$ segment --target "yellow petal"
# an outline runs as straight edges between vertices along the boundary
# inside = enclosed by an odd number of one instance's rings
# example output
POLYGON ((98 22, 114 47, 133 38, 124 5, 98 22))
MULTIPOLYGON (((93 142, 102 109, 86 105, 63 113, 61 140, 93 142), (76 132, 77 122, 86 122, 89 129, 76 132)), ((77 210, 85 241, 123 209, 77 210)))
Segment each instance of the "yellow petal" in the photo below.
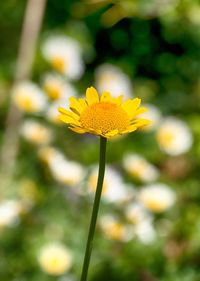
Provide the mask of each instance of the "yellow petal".
POLYGON ((79 101, 77 101, 74 97, 70 97, 69 99, 70 103, 69 108, 70 106, 70 109, 76 113, 81 114, 81 113, 83 110, 83 108, 79 101))
POLYGON ((142 107, 138 109, 135 111, 135 116, 139 115, 147 111, 148 111, 148 109, 144 107, 142 107))
POLYGON ((130 125, 126 130, 121 133, 124 134, 132 132, 138 129, 137 128, 135 125, 130 125))
POLYGON ((89 132, 96 135, 102 135, 102 134, 101 130, 99 130, 95 129, 95 130, 91 128, 89 128, 88 131, 89 132))
POLYGON ((138 128, 139 127, 146 126, 144 125, 148 125, 152 122, 150 120, 142 119, 137 119, 131 123, 138 128))
POLYGON ((112 137, 116 136, 119 132, 117 129, 115 130, 113 130, 105 134, 105 137, 109 138, 112 137))
POLYGON ((65 123, 70 124, 71 124, 75 125, 80 126, 80 123, 76 120, 70 116, 69 116, 62 114, 59 116, 59 119, 65 123))
POLYGON ((137 98, 136 98, 132 100, 129 100, 125 101, 122 105, 122 107, 127 113, 130 118, 132 118, 135 114, 135 112, 139 106, 141 102, 141 99, 137 98))
POLYGON ((88 106, 85 100, 86 99, 80 98, 78 100, 81 105, 83 109, 83 110, 88 106))
POLYGON ((95 88, 93 87, 89 87, 91 88, 87 88, 86 93, 86 99, 89 106, 95 103, 98 103, 99 101, 99 97, 97 92, 95 88))
POLYGON ((109 92, 103 92, 100 99, 102 103, 103 102, 111 102, 111 96, 109 92))
POLYGON ((84 129, 75 127, 69 127, 69 129, 77 133, 82 134, 86 133, 86 131, 84 129))
POLYGON ((62 107, 58 108, 58 111, 62 114, 69 116, 75 119, 75 120, 79 120, 79 116, 75 113, 64 108, 60 108, 62 107))
POLYGON ((112 98, 112 102, 118 105, 122 105, 121 104, 123 100, 123 95, 120 95, 120 96, 116 98, 112 98))

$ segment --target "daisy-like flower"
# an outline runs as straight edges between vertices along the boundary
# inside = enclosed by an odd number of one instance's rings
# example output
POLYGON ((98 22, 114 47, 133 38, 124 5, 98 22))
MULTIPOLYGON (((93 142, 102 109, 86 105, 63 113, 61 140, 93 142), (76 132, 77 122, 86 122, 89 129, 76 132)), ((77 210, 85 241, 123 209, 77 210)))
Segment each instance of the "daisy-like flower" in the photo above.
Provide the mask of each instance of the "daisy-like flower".
POLYGON ((83 61, 81 55, 81 50, 80 46, 78 42, 72 38, 67 36, 52 36, 45 41, 42 47, 42 51, 45 58, 53 67, 61 73, 65 75, 70 79, 79 79, 83 73, 84 69, 84 66, 83 61))
POLYGON ((125 214, 127 219, 134 227, 134 233, 137 238, 144 244, 148 244, 154 241, 155 237, 155 231, 152 222, 153 219, 151 214, 140 204, 135 202, 129 203, 125 210, 125 214))
POLYGON ((10 226, 15 223, 18 222, 19 216, 23 211, 24 209, 23 203, 17 200, 9 199, 11 200, 6 200, 1 202, 0 207, 0 227, 10 226))
POLYGON ((139 155, 135 154, 129 154, 125 156, 123 161, 123 165, 125 169, 130 175, 131 177, 139 179, 140 181, 147 182, 151 182, 157 180, 158 176, 159 178, 159 173, 157 168, 146 160, 146 159, 139 155))
POLYGON ((174 156, 179 155, 188 151, 192 145, 192 136, 191 132, 186 123, 174 117, 167 117, 162 123, 158 130, 156 135, 157 141, 161 149, 161 150, 170 155, 174 156))
POLYGON ((145 209, 143 205, 140 204, 135 202, 131 202, 126 206, 125 213, 127 220, 131 223, 135 225, 137 225, 142 222, 145 221, 152 221, 152 217, 149 212, 145 209))
POLYGON ((59 100, 68 98, 71 96, 76 96, 76 91, 72 84, 68 83, 70 82, 65 81, 63 77, 57 74, 53 73, 49 73, 45 75, 43 82, 43 87, 45 92, 49 97, 50 99, 55 100, 59 100))
POLYGON ((140 223, 135 226, 135 234, 138 239, 144 244, 150 244, 155 241, 156 236, 156 232, 151 221, 150 220, 146 220, 140 223))
POLYGON ((118 218, 112 215, 105 215, 100 218, 100 227, 105 236, 109 239, 124 242, 126 242, 132 239, 134 235, 134 230, 133 226, 126 224, 122 223, 118 218))
MULTIPOLYGON (((102 193, 102 197, 105 201, 113 203, 122 203, 128 200, 132 195, 130 191, 131 190, 132 192, 132 189, 129 190, 129 186, 126 185, 123 181, 119 173, 112 168, 108 166, 105 172, 105 178, 104 180, 102 193)), ((91 172, 88 179, 88 191, 92 193, 96 192, 96 187, 98 175, 98 170, 96 166, 91 172)))
POLYGON ((30 119, 25 121, 24 122, 21 128, 21 135, 28 141, 35 144, 40 145, 46 144, 50 142, 52 140, 53 136, 52 137, 52 132, 50 129, 36 121, 30 119))
POLYGON ((59 108, 60 114, 61 112, 60 118, 63 122, 69 124, 69 128, 77 133, 83 134, 84 133, 89 133, 101 136, 105 138, 110 138, 119 135, 121 135, 132 132, 145 125, 149 124, 149 120, 136 118, 140 114, 146 111, 146 108, 143 107, 139 108, 141 100, 137 98, 130 100, 123 101, 123 95, 116 98, 111 97, 110 92, 103 92, 100 98, 95 88, 91 87, 86 90, 86 99, 81 98, 79 99, 72 97, 69 99, 70 103, 69 108, 70 106, 71 111, 64 108, 59 108))
POLYGON ((43 271, 51 275, 61 275, 67 272, 71 268, 73 260, 72 254, 70 250, 60 243, 53 242, 43 246, 38 255, 38 260, 39 264, 43 271))
POLYGON ((58 152, 59 153, 54 153, 50 159, 49 160, 49 168, 54 178, 59 182, 70 186, 74 186, 78 184, 83 180, 85 173, 84 168, 78 163, 74 161, 70 161, 66 159, 63 155, 58 152))
POLYGON ((142 188, 139 194, 139 201, 148 209, 154 212, 162 212, 170 208, 174 203, 176 199, 176 195, 174 191, 169 187, 165 184, 161 184, 157 183, 158 184, 153 184, 142 188))
POLYGON ((30 113, 36 113, 40 112, 44 110, 47 104, 47 100, 45 95, 39 87, 35 84, 29 81, 24 81, 26 82, 21 82, 14 87, 13 92, 13 98, 14 102, 18 108, 22 111, 30 113))
POLYGON ((116 97, 122 94, 123 93, 125 93, 125 98, 131 98, 132 96, 133 91, 130 79, 129 78, 120 68, 114 65, 110 64, 104 64, 100 66, 96 70, 95 74, 96 86, 99 92, 102 92, 107 91, 112 92, 113 96, 116 97))

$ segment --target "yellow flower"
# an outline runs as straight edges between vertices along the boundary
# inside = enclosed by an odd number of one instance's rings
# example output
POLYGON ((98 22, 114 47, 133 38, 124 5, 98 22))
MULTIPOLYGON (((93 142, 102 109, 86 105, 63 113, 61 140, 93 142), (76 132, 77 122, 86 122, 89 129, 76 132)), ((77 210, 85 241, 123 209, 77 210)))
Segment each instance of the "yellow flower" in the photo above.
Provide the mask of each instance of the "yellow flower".
POLYGON ((73 97, 69 98, 70 103, 69 106, 71 111, 64 108, 59 108, 60 116, 60 120, 68 124, 71 130, 81 134, 85 133, 89 133, 102 136, 106 138, 110 138, 115 136, 124 134, 132 132, 145 125, 149 124, 150 121, 145 119, 138 119, 138 115, 146 111, 146 108, 143 107, 139 108, 141 100, 137 98, 130 100, 123 101, 123 95, 116 98, 112 97, 109 92, 103 92, 100 98, 95 88, 91 87, 86 90, 86 99, 81 98, 77 99, 73 97))

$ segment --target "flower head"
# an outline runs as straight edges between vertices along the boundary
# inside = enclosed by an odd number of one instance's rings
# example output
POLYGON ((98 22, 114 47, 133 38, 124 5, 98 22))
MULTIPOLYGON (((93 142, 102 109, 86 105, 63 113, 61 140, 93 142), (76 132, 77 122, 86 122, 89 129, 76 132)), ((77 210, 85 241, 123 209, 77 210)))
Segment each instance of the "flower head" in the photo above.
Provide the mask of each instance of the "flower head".
POLYGON ((122 93, 125 93, 125 98, 129 98, 133 96, 133 91, 130 79, 120 68, 114 65, 105 63, 107 64, 105 64, 100 65, 96 70, 95 75, 96 86, 98 91, 102 92, 107 91, 112 92, 113 97, 116 97, 122 93))
POLYGON ((141 181, 146 182, 152 182, 156 180, 159 176, 159 174, 158 169, 144 158, 142 156, 135 154, 128 154, 124 157, 123 164, 123 165, 125 169, 131 177, 136 178, 141 181))
POLYGON ((23 124, 21 128, 21 133, 24 138, 32 143, 39 145, 47 144, 48 143, 52 140, 53 136, 52 137, 52 132, 50 129, 36 121, 29 119, 31 120, 26 120, 23 124))
POLYGON ((65 184, 70 186, 74 186, 78 184, 83 180, 84 174, 85 174, 84 169, 79 163, 66 159, 63 155, 58 152, 57 153, 55 152, 49 160, 49 168, 53 176, 56 180, 62 184, 65 184))
POLYGON ((57 74, 53 73, 47 73, 44 78, 43 84, 43 88, 45 92, 51 100, 59 100, 68 98, 73 95, 74 96, 75 95, 76 97, 76 91, 71 83, 65 81, 63 77, 57 74))
POLYGON ((127 242, 133 238, 134 234, 133 227, 130 225, 122 223, 118 218, 112 215, 105 215, 101 217, 100 222, 100 227, 106 238, 111 239, 109 240, 114 240, 123 242, 127 242))
POLYGON ((176 199, 176 195, 174 191, 169 187, 165 184, 158 183, 156 184, 152 184, 145 187, 141 189, 139 196, 139 199, 144 206, 148 209, 154 212, 162 212, 170 208, 174 203, 176 199))
POLYGON ((70 79, 79 79, 83 73, 84 69, 83 61, 81 56, 81 52, 82 52, 78 42, 72 38, 67 36, 57 35, 59 36, 54 36, 47 38, 42 47, 42 51, 45 58, 56 70, 65 75, 70 79))
POLYGON ((44 110, 47 104, 47 100, 46 97, 40 88, 35 84, 29 81, 19 82, 14 88, 13 91, 13 99, 15 104, 21 111, 31 113, 36 113, 40 112, 44 110))
POLYGON ((9 199, 8 200, 2 201, 0 205, 0 228, 3 227, 12 225, 12 224, 17 222, 20 214, 23 212, 23 207, 24 209, 23 203, 17 200, 9 199))
MULTIPOLYGON (((102 197, 106 202, 115 203, 122 203, 127 201, 130 197, 131 196, 130 191, 127 185, 123 182, 122 178, 116 170, 109 166, 107 166, 107 168, 105 172, 105 176, 104 180, 102 193, 102 197)), ((88 191, 93 194, 96 190, 97 181, 98 175, 98 171, 97 167, 94 167, 89 176, 88 181, 88 191)), ((133 190, 133 188, 130 189, 133 190)))
POLYGON ((193 140, 192 134, 189 128, 185 122, 174 117, 169 117, 164 120, 163 121, 161 125, 158 129, 156 137, 161 150, 165 152, 166 154, 174 156, 182 154, 186 152, 191 148, 193 140))
POLYGON ((139 108, 141 100, 137 98, 130 100, 123 101, 123 95, 116 98, 111 97, 110 92, 103 92, 100 98, 95 88, 91 87, 86 90, 86 99, 81 98, 76 100, 73 96, 69 99, 70 103, 69 108, 70 106, 71 111, 64 108, 59 108, 60 114, 61 112, 60 118, 63 122, 69 124, 69 128, 74 131, 81 134, 85 133, 89 133, 102 136, 106 138, 110 138, 119 135, 121 135, 132 132, 145 125, 149 124, 149 120, 135 118, 140 114, 146 111, 146 108, 139 108))
POLYGON ((48 244, 44 246, 43 247, 40 252, 38 256, 38 260, 39 264, 43 270, 44 271, 51 275, 61 275, 68 271, 72 265, 72 259, 73 261, 72 255, 70 250, 63 245, 59 243, 55 243, 48 244))

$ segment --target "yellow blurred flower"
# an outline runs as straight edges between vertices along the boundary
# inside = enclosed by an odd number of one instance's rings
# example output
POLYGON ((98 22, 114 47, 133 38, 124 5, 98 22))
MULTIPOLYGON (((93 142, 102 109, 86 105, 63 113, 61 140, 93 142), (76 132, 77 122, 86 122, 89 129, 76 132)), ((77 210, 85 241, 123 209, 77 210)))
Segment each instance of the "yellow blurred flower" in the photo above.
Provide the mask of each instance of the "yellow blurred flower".
POLYGON ((105 236, 109 239, 114 240, 125 242, 126 242, 132 239, 134 235, 134 229, 133 227, 126 224, 122 223, 119 219, 112 215, 105 215, 100 218, 100 227, 105 236))
POLYGON ((123 101, 123 95, 116 98, 111 97, 110 92, 103 92, 100 98, 95 88, 91 87, 86 90, 86 99, 81 98, 79 99, 72 97, 69 99, 70 103, 70 107, 71 111, 64 108, 59 108, 60 114, 61 112, 60 118, 63 122, 69 124, 69 128, 74 131, 81 134, 86 133, 90 133, 96 135, 102 136, 106 138, 110 138, 119 135, 121 135, 132 132, 145 125, 149 124, 149 120, 135 118, 140 114, 146 111, 146 108, 143 107, 139 108, 141 101, 139 98, 123 101))
POLYGON ((59 243, 52 243, 44 246, 41 250, 38 256, 38 261, 42 269, 47 273, 51 275, 61 275, 68 271, 72 265, 72 260, 73 260, 71 252, 63 245, 59 243))

